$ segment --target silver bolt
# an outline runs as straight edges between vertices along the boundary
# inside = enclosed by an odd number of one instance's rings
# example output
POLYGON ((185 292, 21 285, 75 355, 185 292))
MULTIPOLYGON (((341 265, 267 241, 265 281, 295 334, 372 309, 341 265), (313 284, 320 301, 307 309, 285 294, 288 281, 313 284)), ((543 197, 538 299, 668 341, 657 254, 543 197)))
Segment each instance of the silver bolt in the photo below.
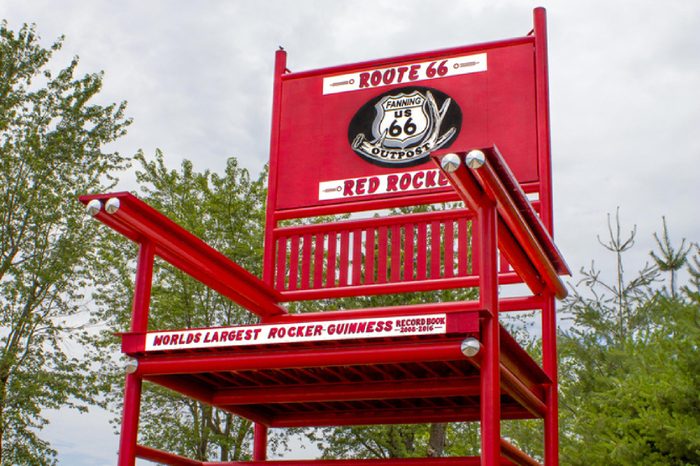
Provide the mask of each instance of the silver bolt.
POLYGON ((138 368, 138 360, 131 358, 129 358, 126 362, 124 367, 127 374, 132 374, 136 372, 138 368))
POLYGON ((112 198, 108 199, 105 205, 105 211, 109 214, 114 214, 119 209, 120 205, 120 200, 117 198, 112 198))
POLYGON ((101 201, 97 199, 92 199, 94 200, 89 201, 87 205, 86 206, 86 211, 88 215, 93 216, 97 215, 101 209, 102 205, 101 201))
POLYGON ((461 164, 461 159, 457 154, 453 153, 448 153, 443 156, 440 163, 443 170, 449 173, 453 173, 458 169, 461 164))
POLYGON ((470 337, 464 340, 461 344, 460 348, 462 353, 467 357, 473 357, 477 355, 481 348, 480 342, 476 338, 470 337))
POLYGON ((480 150, 475 149, 468 152, 466 158, 466 165, 470 168, 477 169, 483 166, 485 162, 485 154, 480 150))

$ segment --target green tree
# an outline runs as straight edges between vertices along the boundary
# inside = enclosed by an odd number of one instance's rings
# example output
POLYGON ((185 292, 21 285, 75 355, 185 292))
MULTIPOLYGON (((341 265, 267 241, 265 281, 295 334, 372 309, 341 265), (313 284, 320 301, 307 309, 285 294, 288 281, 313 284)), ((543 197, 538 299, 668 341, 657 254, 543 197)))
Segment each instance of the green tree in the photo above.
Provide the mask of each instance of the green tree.
POLYGON ((669 272, 670 276, 670 287, 671 295, 674 299, 677 296, 676 291, 676 281, 677 271, 681 269, 687 262, 687 256, 692 246, 685 244, 685 239, 683 239, 678 249, 674 248, 669 237, 665 216, 663 219, 663 234, 661 239, 657 234, 654 234, 654 238, 660 251, 658 255, 653 250, 650 254, 660 271, 669 272))
MULTIPOLYGON (((229 158, 223 175, 207 171, 197 172, 190 161, 184 161, 178 171, 166 168, 162 154, 159 150, 151 162, 140 153, 135 158, 141 163, 137 175, 142 199, 250 271, 260 275, 262 252, 262 227, 264 223, 265 173, 253 180, 248 171, 239 167, 235 158, 229 158)), ((140 429, 140 439, 144 444, 200 460, 218 459, 222 461, 248 459, 252 434, 251 422, 179 395, 164 388, 146 383, 143 394, 140 429)), ((255 316, 180 271, 161 261, 155 261, 149 327, 153 329, 188 328, 237 325, 253 323, 255 316)), ((100 262, 96 265, 100 278, 95 296, 99 310, 94 317, 95 322, 103 324, 106 329, 94 340, 105 356, 104 364, 111 369, 111 379, 114 383, 111 399, 116 412, 121 409, 121 382, 123 373, 109 356, 115 352, 118 343, 112 333, 116 329, 129 329, 130 301, 133 291, 135 246, 102 227, 100 262)))
POLYGON ((105 189, 113 184, 110 174, 125 167, 127 160, 115 152, 106 152, 103 147, 124 134, 129 121, 124 117, 125 103, 102 106, 90 102, 101 90, 103 76, 99 72, 76 78, 77 57, 55 74, 48 69, 52 54, 61 47, 62 38, 48 48, 41 47, 34 27, 25 25, 16 33, 3 21, 0 25, 0 314, 0 456, 2 465, 33 464, 53 464, 56 452, 37 433, 48 422, 42 415, 43 409, 70 406, 81 410, 94 401, 97 387, 87 363, 66 352, 66 342, 78 339, 82 333, 71 318, 81 311, 81 292, 89 277, 85 264, 91 259, 96 225, 83 224, 84 211, 75 200, 80 193, 105 189))
MULTIPOLYGON (((614 254, 617 266, 612 285, 603 279, 600 271, 594 268, 582 272, 584 279, 563 308, 574 324, 563 335, 561 347, 561 391, 562 461, 572 465, 603 464, 685 465, 700 463, 700 354, 698 350, 700 327, 698 295, 687 285, 680 294, 661 285, 659 267, 647 266, 630 280, 625 280, 622 254, 634 244, 635 230, 623 238, 617 217, 614 226, 609 222, 611 239, 603 245, 614 254)), ((664 240, 652 255, 657 263, 673 264, 662 271, 675 271, 685 265, 689 249, 682 245, 677 249, 672 246, 664 220, 664 240), (678 251, 685 251, 681 260, 678 251)), ((692 284, 698 281, 698 268, 689 267, 692 284)), ((696 246, 689 264, 698 264, 698 251, 696 246)))

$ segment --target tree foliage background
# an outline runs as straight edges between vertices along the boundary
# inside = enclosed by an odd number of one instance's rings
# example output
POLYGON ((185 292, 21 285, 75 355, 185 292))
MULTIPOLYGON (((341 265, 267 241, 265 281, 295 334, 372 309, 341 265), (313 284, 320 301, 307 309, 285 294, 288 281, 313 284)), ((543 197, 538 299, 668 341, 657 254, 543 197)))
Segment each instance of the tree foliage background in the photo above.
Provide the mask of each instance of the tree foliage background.
POLYGON ((82 293, 90 278, 89 264, 93 257, 93 240, 98 226, 84 222, 84 211, 75 200, 79 194, 107 189, 114 184, 112 174, 125 167, 127 160, 117 153, 104 150, 106 145, 124 134, 129 121, 124 115, 125 104, 98 105, 93 102, 101 87, 103 77, 99 72, 76 77, 77 58, 55 72, 50 65, 52 54, 61 47, 61 38, 48 48, 42 47, 33 27, 25 25, 15 33, 4 21, 0 25, 0 403, 0 457, 3 465, 54 464, 56 453, 36 432, 47 422, 42 410, 68 406, 81 409, 96 402, 101 383, 90 370, 89 363, 67 349, 83 335, 72 318, 84 310, 82 293))
POLYGON ((582 279, 564 306, 564 314, 569 316, 570 327, 561 335, 561 380, 562 460, 567 464, 581 465, 594 464, 626 465, 631 464, 679 465, 700 464, 700 275, 700 248, 697 243, 673 245, 664 219, 662 236, 655 235, 657 250, 650 252, 651 263, 630 277, 625 271, 624 254, 634 246, 636 231, 622 232, 619 220, 608 218, 609 238, 600 244, 614 257, 615 270, 609 282, 595 265, 581 271, 582 279), (688 282, 677 291, 677 273, 687 272, 688 282))
MULTIPOLYGON (((139 164, 137 175, 141 198, 220 251, 235 260, 251 272, 261 275, 262 227, 264 220, 265 172, 253 180, 247 170, 240 168, 235 158, 229 159, 224 173, 219 175, 209 171, 197 172, 190 161, 184 161, 178 171, 165 166, 162 153, 158 151, 150 161, 140 152, 135 158, 139 164)), ((200 460, 216 459, 223 461, 248 459, 250 455, 251 422, 196 401, 179 396, 166 389, 146 383, 144 389, 139 439, 146 444, 200 460)), ((252 322, 253 315, 180 271, 161 261, 155 263, 149 324, 152 329, 187 328, 239 325, 252 322)), ((114 329, 128 329, 131 316, 130 300, 133 290, 136 250, 133 244, 103 228, 101 233, 99 261, 95 265, 100 271, 94 300, 98 308, 93 320, 104 324, 104 331, 93 340, 105 356, 118 351, 118 340, 113 334, 114 329)), ((111 405, 117 415, 121 406, 121 385, 123 370, 118 362, 107 357, 102 360, 103 367, 110 368, 110 378, 114 388, 111 392, 111 405)))

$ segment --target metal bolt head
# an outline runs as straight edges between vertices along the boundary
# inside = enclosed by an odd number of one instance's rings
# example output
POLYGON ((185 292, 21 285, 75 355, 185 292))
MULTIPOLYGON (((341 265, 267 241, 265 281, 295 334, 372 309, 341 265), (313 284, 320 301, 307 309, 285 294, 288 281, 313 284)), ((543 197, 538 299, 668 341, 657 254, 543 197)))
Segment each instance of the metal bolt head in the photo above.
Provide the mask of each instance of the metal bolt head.
POLYGON ((470 337, 464 340, 461 344, 460 348, 462 353, 467 357, 474 357, 479 353, 481 346, 480 342, 476 338, 470 337))
POLYGON ((485 162, 485 154, 480 150, 475 149, 468 152, 466 158, 466 165, 470 168, 477 169, 483 166, 485 162))
POLYGON ((136 372, 138 368, 138 360, 131 358, 126 361, 124 368, 125 366, 125 372, 128 374, 132 374, 136 372))
POLYGON ((105 205, 105 211, 109 214, 114 214, 119 209, 120 205, 120 200, 117 198, 112 198, 108 199, 105 205))
POLYGON ((101 201, 97 199, 92 199, 94 200, 89 201, 87 205, 86 206, 86 211, 88 215, 93 216, 97 215, 101 209, 102 205, 101 201))
POLYGON ((453 153, 448 153, 443 156, 441 160, 441 165, 442 169, 448 173, 453 173, 458 169, 461 164, 461 159, 457 154, 453 153))

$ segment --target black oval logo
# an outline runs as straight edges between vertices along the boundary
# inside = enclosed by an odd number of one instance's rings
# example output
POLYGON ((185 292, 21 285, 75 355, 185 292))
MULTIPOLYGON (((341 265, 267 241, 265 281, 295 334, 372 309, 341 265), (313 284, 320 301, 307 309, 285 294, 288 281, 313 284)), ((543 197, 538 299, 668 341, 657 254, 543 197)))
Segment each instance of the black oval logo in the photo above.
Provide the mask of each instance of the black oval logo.
POLYGON ((457 103, 446 94, 436 89, 415 86, 398 88, 384 93, 372 99, 363 105, 352 118, 348 130, 348 140, 354 152, 373 164, 392 167, 417 165, 426 161, 430 153, 440 148, 449 147, 459 134, 462 123, 462 113, 457 103))

